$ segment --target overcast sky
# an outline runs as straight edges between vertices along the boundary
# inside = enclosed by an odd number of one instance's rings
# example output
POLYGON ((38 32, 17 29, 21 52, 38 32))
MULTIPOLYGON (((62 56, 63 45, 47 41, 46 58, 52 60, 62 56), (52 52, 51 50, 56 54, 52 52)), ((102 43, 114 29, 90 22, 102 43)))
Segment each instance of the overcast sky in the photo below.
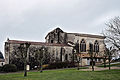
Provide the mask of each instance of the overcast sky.
POLYGON ((100 34, 102 31, 106 26, 104 25, 106 21, 107 21, 111 18, 113 18, 120 15, 120 0, 0 0, 0 49, 3 53, 4 49, 4 43, 7 39, 7 38, 11 39, 35 41, 45 41, 44 37, 45 37, 47 33, 56 27, 59 27, 64 30, 62 31, 69 32, 88 33, 96 34, 100 34))

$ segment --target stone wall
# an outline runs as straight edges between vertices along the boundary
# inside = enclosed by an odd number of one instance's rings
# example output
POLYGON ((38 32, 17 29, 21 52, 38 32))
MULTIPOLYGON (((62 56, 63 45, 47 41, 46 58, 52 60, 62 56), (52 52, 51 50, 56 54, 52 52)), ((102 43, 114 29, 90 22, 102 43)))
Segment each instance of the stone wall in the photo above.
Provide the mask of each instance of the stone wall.
MULTIPOLYGON (((63 52, 62 50, 62 61, 65 61, 65 56, 67 53, 68 57, 68 61, 71 61, 72 59, 71 60, 72 56, 72 50, 73 48, 69 46, 57 46, 51 45, 53 46, 45 45, 44 46, 47 50, 47 53, 45 54, 49 54, 50 57, 51 55, 51 61, 49 62, 55 62, 57 61, 55 60, 60 61, 61 51, 61 47, 63 51, 64 50, 63 52)), ((20 58, 21 56, 21 54, 19 50, 18 49, 18 48, 20 45, 21 44, 13 43, 6 42, 5 45, 5 63, 7 64, 12 63, 10 62, 16 58, 20 58)), ((43 45, 38 45, 40 44, 36 45, 37 44, 33 45, 35 44, 31 44, 29 48, 29 53, 30 57, 34 57, 36 52, 36 50, 41 49, 41 47, 43 47, 43 45)))

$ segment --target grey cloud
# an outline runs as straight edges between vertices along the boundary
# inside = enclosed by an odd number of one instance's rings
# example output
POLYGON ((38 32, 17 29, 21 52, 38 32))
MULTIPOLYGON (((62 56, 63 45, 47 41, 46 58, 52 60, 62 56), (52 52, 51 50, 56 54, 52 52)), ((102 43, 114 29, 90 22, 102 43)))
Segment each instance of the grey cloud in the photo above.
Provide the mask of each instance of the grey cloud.
POLYGON ((120 12, 120 4, 119 6, 120 0, 1 0, 0 3, 0 31, 1 37, 0 42, 0 49, 3 53, 3 44, 7 37, 10 37, 10 39, 18 39, 27 40, 44 41, 44 38, 47 33, 48 32, 52 29, 56 27, 56 26, 60 26, 64 31, 69 32, 89 33, 100 34, 105 27, 104 23, 110 18, 114 17, 115 16, 119 16, 120 12))

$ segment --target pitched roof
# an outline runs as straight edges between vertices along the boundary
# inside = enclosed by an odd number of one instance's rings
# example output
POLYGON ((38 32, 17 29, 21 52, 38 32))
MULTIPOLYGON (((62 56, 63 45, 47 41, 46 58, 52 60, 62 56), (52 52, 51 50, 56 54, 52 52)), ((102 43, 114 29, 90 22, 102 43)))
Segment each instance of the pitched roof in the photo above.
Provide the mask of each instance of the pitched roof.
POLYGON ((41 45, 45 46, 43 45, 48 46, 67 46, 69 45, 61 44, 51 43, 39 42, 30 41, 26 41, 14 40, 8 40, 7 43, 18 44, 25 43, 29 43, 33 45, 41 45))
POLYGON ((53 30, 46 35, 45 40, 49 34, 53 32, 57 29, 61 30, 63 32, 68 34, 72 34, 76 36, 87 37, 96 38, 105 39, 105 36, 97 35, 89 34, 77 33, 69 33, 65 32, 59 28, 57 28, 53 30))

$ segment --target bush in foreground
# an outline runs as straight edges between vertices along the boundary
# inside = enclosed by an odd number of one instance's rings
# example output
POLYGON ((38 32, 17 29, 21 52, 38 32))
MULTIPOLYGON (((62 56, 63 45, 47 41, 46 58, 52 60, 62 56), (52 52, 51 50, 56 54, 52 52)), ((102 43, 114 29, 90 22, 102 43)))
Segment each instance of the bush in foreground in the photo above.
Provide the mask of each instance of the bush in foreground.
POLYGON ((16 72, 17 70, 17 69, 16 65, 12 64, 6 64, 2 67, 2 71, 5 72, 16 72))
POLYGON ((2 66, 0 66, 0 73, 2 70, 2 66))

